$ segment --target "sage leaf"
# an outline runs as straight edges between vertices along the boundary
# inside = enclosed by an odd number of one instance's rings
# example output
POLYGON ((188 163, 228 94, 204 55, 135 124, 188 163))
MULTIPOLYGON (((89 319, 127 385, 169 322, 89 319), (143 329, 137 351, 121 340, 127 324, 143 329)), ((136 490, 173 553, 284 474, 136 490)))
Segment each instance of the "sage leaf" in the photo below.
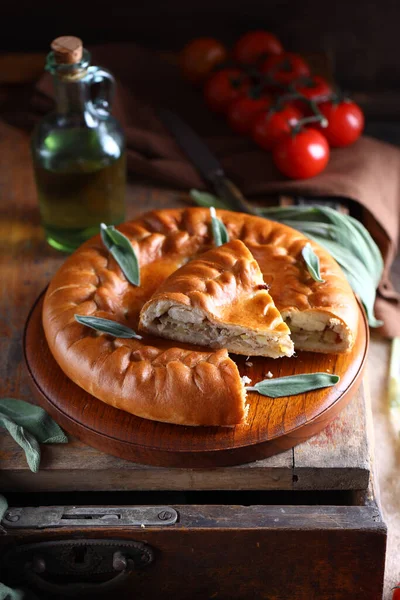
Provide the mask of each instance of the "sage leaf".
POLYGON ((377 287, 383 273, 383 260, 379 249, 366 228, 358 221, 352 217, 343 214, 327 206, 308 206, 300 205, 291 207, 275 207, 261 208, 259 213, 263 216, 290 226, 300 231, 326 249, 341 267, 354 292, 359 298, 365 309, 370 327, 380 327, 383 323, 376 319, 374 313, 374 307, 377 287))
POLYGON ((220 209, 225 209, 230 210, 229 206, 215 196, 209 193, 200 191, 193 188, 189 193, 191 197, 195 202, 199 206, 209 208, 213 206, 220 209))
MULTIPOLYGON (((41 453, 39 444, 44 443, 67 443, 68 439, 62 430, 45 411, 41 408, 24 401, 13 398, 0 398, 0 428, 5 428, 13 438, 21 447, 24 451, 29 468, 34 472, 38 471, 40 464, 41 453)), ((1 502, 2 496, 0 496, 0 514, 1 512, 1 502)))
POLYGON ((216 214, 215 207, 211 206, 210 209, 211 219, 211 223, 214 240, 216 246, 220 246, 228 242, 229 242, 229 236, 227 230, 225 226, 220 219, 217 218, 216 214))
POLYGON ((98 331, 109 334, 115 337, 122 338, 127 338, 142 339, 142 336, 138 335, 130 328, 115 321, 107 319, 91 316, 87 316, 75 314, 74 316, 77 322, 98 331))
MULTIPOLYGON (((374 309, 376 290, 383 272, 383 260, 379 249, 366 228, 359 221, 328 206, 318 205, 299 205, 288 207, 263 207, 256 209, 260 216, 285 224, 301 232, 314 241, 325 248, 340 265, 353 291, 359 298, 365 309, 370 327, 380 327, 383 323, 375 318, 374 309)), ((224 204, 223 207, 234 211, 234 208, 224 204)))
POLYGON ((340 381, 340 377, 336 375, 332 375, 325 373, 318 373, 302 374, 272 379, 267 379, 257 383, 253 386, 249 386, 245 388, 248 391, 255 391, 262 395, 275 398, 290 396, 299 394, 327 387, 333 386, 340 381))
POLYGON ((368 322, 371 327, 378 327, 382 325, 382 321, 377 320, 374 315, 374 307, 376 292, 376 288, 373 276, 362 262, 339 244, 327 239, 321 239, 317 236, 309 236, 315 241, 325 247, 331 255, 340 265, 353 291, 360 299, 367 314, 368 322))
POLYGON ((103 223, 100 226, 100 233, 102 241, 105 246, 114 258, 120 267, 128 281, 135 286, 140 286, 140 272, 138 259, 135 251, 129 239, 113 226, 108 226, 103 223))
POLYGON ((322 283, 325 281, 321 278, 320 271, 320 265, 318 256, 317 256, 309 243, 307 243, 302 250, 302 255, 307 267, 308 271, 313 279, 318 282, 322 283))

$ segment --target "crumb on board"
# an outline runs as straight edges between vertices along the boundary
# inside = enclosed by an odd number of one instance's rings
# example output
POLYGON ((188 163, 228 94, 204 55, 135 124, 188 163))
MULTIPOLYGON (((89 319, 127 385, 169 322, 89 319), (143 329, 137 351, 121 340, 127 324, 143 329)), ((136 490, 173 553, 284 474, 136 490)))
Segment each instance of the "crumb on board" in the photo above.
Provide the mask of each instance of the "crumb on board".
POLYGON ((243 385, 246 385, 251 383, 252 379, 247 376, 243 376, 242 379, 241 377, 243 385))
POLYGON ((253 363, 249 361, 246 361, 245 364, 247 367, 252 367, 253 365, 253 363))
POLYGON ((264 376, 264 377, 269 379, 273 377, 273 375, 271 371, 268 371, 264 376))

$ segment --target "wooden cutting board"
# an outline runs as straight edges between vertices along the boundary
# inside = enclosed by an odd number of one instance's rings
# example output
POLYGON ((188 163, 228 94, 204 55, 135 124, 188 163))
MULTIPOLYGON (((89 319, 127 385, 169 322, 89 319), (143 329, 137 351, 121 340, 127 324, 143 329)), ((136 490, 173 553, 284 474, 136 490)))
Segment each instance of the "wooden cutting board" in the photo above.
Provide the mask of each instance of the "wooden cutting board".
POLYGON ((269 370, 275 377, 312 372, 326 372, 340 375, 340 382, 332 387, 284 398, 272 399, 253 393, 249 394, 250 407, 247 424, 231 428, 179 426, 141 419, 104 403, 86 392, 75 384, 63 373, 50 352, 42 326, 42 310, 43 296, 39 296, 28 317, 24 335, 24 352, 34 391, 40 405, 67 431, 93 447, 122 458, 151 465, 188 468, 226 466, 250 462, 273 455, 296 445, 319 432, 348 404, 361 382, 370 334, 364 314, 360 307, 359 329, 355 345, 351 353, 343 355, 326 355, 300 351, 296 357, 278 359, 234 357, 241 374, 250 377, 253 383, 264 379, 269 370))

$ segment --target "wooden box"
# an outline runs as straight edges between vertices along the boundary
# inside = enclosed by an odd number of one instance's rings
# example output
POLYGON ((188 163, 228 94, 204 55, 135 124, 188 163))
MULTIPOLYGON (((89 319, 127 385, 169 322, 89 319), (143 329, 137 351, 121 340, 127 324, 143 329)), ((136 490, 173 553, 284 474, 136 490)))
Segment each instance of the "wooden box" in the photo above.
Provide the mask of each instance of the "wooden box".
POLYGON ((2 456, 8 459, 0 477, 0 487, 9 499, 10 508, 2 522, 5 534, 0 537, 2 564, 1 580, 15 586, 27 585, 40 598, 85 597, 131 599, 207 598, 230 599, 263 598, 273 600, 347 600, 352 597, 375 600, 382 597, 386 539, 386 530, 374 493, 371 474, 368 407, 363 384, 349 406, 319 435, 285 453, 250 464, 234 467, 189 470, 152 467, 130 463, 101 453, 74 439, 68 446, 45 447, 40 473, 30 474, 17 447, 3 434, 0 438, 2 456))
MULTIPOLYGON (((372 484, 365 389, 361 388, 346 409, 320 434, 299 446, 268 459, 241 466, 198 470, 159 468, 130 463, 99 452, 72 438, 68 445, 43 446, 40 472, 33 474, 28 469, 21 449, 0 429, 0 491, 11 505, 0 530, 0 582, 33 589, 40 600, 50 599, 91 597, 87 585, 95 585, 92 598, 141 599, 190 599, 347 600, 353 597, 378 600, 382 595, 386 532, 372 484), (102 591, 98 585, 113 579, 102 591)), ((0 122, 0 145, 3 157, 0 180, 10 207, 3 218, 7 268, 3 270, 4 320, 1 341, 3 351, 0 366, 1 395, 33 400, 23 366, 22 334, 28 311, 65 257, 46 245, 39 222, 26 133, 0 122)), ((185 205, 179 193, 129 185, 129 220, 146 209, 185 205)))

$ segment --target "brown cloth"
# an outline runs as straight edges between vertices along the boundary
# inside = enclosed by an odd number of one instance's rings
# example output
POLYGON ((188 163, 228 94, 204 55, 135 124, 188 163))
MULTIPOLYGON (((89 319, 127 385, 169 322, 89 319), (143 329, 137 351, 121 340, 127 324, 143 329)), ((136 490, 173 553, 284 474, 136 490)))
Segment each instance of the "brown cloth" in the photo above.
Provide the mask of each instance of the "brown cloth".
MULTIPOLYGON (((400 223, 400 148, 364 136, 349 148, 332 150, 328 168, 317 177, 303 181, 288 180, 277 171, 272 163, 270 154, 259 150, 249 139, 232 133, 222 118, 209 112, 203 102, 201 91, 192 87, 183 79, 173 59, 131 44, 112 45, 92 48, 92 63, 106 67, 114 74, 118 83, 113 112, 126 130, 128 153, 128 167, 130 172, 155 182, 169 185, 176 189, 205 188, 204 182, 157 117, 157 109, 161 107, 173 109, 196 130, 220 160, 227 174, 240 188, 247 198, 261 200, 272 195, 327 196, 354 200, 363 206, 363 222, 379 245, 385 262, 385 270, 379 286, 376 308, 377 317, 385 321, 381 331, 384 336, 400 336, 400 295, 394 289, 389 278, 390 268, 396 255, 400 223)), ((33 106, 41 113, 51 107, 52 85, 47 74, 38 84, 33 106)))

